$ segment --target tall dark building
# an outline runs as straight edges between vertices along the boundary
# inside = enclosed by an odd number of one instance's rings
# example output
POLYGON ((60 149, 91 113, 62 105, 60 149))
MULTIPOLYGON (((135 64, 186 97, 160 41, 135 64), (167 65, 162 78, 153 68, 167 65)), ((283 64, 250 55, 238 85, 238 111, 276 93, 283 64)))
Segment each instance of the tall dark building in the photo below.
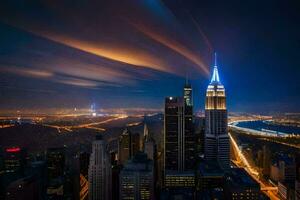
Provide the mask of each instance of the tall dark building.
POLYGON ((216 59, 216 53, 213 73, 211 81, 208 86, 206 94, 205 115, 206 120, 205 125, 205 159, 209 162, 218 162, 220 166, 224 169, 228 169, 230 166, 230 146, 228 133, 227 128, 227 114, 226 103, 225 88, 221 83, 219 77, 216 59))
POLYGON ((48 149, 47 150, 47 158, 46 162, 47 168, 47 198, 51 199, 62 199, 64 194, 64 180, 65 160, 65 149, 63 148, 50 148, 48 149))
POLYGON ((184 162, 184 170, 189 170, 194 169, 195 161, 195 151, 196 147, 194 127, 193 110, 192 88, 188 82, 187 80, 185 87, 184 88, 184 116, 183 126, 184 134, 183 141, 184 139, 184 158, 183 156, 184 162))
POLYGON ((194 130, 193 107, 192 94, 192 90, 191 85, 187 82, 184 88, 183 97, 169 97, 165 99, 165 105, 164 128, 164 134, 165 156, 164 154, 165 162, 165 171, 169 170, 182 171, 189 170, 194 168, 195 160, 195 143, 196 145, 194 130))
POLYGON ((146 200, 151 200, 155 199, 154 194, 154 170, 153 161, 147 158, 146 154, 138 152, 135 156, 126 163, 120 173, 119 180, 120 186, 119 191, 120 189, 120 195, 119 200, 137 199, 146 200))
POLYGON ((59 177, 63 177, 64 173, 65 163, 65 149, 63 148, 49 148, 47 151, 47 167, 48 181, 50 181, 59 177))
POLYGON ((25 150, 18 147, 11 147, 5 149, 4 158, 4 172, 7 173, 12 173, 20 177, 24 175, 25 159, 25 150))
POLYGON ((124 164, 124 162, 128 160, 130 158, 131 150, 131 146, 130 142, 131 132, 126 128, 120 136, 119 138, 118 149, 118 158, 119 164, 124 164))
POLYGON ((183 118, 183 114, 184 110, 183 105, 183 98, 177 97, 169 97, 165 99, 164 132, 164 157, 165 161, 164 163, 165 167, 165 171, 169 170, 182 171, 184 170, 184 143, 183 118))
POLYGON ((139 134, 135 134, 131 133, 128 128, 126 128, 121 135, 119 139, 118 150, 118 156, 119 164, 123 164, 128 160, 134 156, 140 149, 140 139, 139 134))
POLYGON ((248 174, 244 169, 240 168, 234 168, 230 170, 230 173, 226 179, 225 188, 226 199, 238 199, 236 200, 245 199, 254 199, 252 200, 264 199, 263 196, 262 192, 260 190, 260 185, 250 176, 248 174))
POLYGON ((194 124, 195 139, 196 143, 196 156, 201 157, 205 156, 204 155, 204 151, 205 137, 205 118, 204 116, 202 117, 197 117, 193 120, 195 121, 194 124))
POLYGON ((112 170, 111 167, 110 157, 107 151, 107 145, 105 141, 103 140, 101 135, 97 135, 95 141, 93 141, 92 148, 92 153, 90 156, 90 160, 88 174, 88 179, 89 185, 88 194, 89 200, 110 199, 111 199, 111 184, 112 180, 111 175, 112 170))
POLYGON ((24 177, 25 168, 26 162, 26 152, 23 148, 17 147, 11 147, 3 149, 4 150, 0 156, 2 159, 0 172, 0 199, 1 199, 5 198, 5 194, 7 187, 8 186, 13 182, 19 179, 24 177))

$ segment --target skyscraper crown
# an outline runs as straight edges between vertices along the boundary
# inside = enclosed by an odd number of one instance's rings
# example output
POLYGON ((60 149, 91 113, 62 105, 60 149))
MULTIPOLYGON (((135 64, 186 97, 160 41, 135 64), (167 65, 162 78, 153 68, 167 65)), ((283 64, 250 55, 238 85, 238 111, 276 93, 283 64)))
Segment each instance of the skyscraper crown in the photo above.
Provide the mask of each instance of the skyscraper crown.
POLYGON ((215 51, 214 58, 215 63, 214 61, 214 67, 213 74, 211 79, 211 83, 220 83, 220 81, 217 65, 217 54, 215 51))

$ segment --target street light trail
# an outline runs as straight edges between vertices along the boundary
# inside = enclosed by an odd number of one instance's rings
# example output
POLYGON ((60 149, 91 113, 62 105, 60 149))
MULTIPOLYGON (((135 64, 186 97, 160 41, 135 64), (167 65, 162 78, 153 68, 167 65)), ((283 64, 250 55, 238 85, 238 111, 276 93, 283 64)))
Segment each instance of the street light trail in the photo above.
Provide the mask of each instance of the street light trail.
POLYGON ((240 162, 236 161, 237 162, 233 161, 237 166, 242 167, 246 170, 251 177, 259 183, 261 187, 261 191, 263 191, 266 195, 270 197, 271 200, 279 200, 279 199, 276 194, 277 194, 278 188, 276 188, 278 187, 268 186, 259 179, 259 173, 252 167, 251 166, 248 161, 239 148, 237 143, 234 139, 230 133, 228 133, 231 143, 234 149, 237 153, 238 155, 238 159, 244 164, 242 165, 241 166, 240 162))

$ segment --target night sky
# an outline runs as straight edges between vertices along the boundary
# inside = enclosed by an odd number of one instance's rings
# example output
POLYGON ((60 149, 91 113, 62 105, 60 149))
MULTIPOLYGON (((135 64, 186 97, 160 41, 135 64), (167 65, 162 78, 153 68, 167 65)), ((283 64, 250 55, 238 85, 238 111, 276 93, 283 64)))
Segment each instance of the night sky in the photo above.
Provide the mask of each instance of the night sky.
POLYGON ((181 95, 186 76, 190 78, 194 91, 194 102, 196 110, 204 108, 205 90, 209 82, 213 51, 218 52, 218 63, 221 82, 225 85, 229 111, 262 113, 279 112, 300 112, 300 7, 296 1, 223 1, 175 0, 95 0, 87 1, 83 0, 45 1, 8 0, 0 2, 0 109, 22 109, 87 107, 94 102, 98 108, 163 108, 164 97, 181 95))

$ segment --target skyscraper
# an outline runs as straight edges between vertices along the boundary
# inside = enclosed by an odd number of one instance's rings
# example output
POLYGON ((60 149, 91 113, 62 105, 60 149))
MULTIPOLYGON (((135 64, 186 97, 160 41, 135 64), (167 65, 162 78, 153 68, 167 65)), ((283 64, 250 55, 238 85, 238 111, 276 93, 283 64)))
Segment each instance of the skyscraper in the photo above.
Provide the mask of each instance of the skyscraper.
POLYGON ((195 159, 195 151, 196 147, 194 127, 193 109, 192 88, 189 82, 187 80, 186 83, 184 87, 184 92, 183 96, 184 100, 184 107, 183 105, 184 111, 184 119, 183 123, 184 137, 183 136, 184 142, 184 147, 183 145, 184 151, 184 170, 189 170, 194 169, 195 159))
POLYGON ((139 134, 136 133, 136 134, 131 133, 128 128, 126 128, 121 135, 119 139, 118 150, 118 156, 119 164, 123 164, 129 159, 133 157, 140 149, 140 139, 139 134))
POLYGON ((20 177, 24 175, 25 159, 25 154, 26 156, 25 150, 18 147, 10 147, 12 148, 7 148, 5 149, 4 158, 4 167, 5 173, 12 173, 18 177, 20 177))
POLYGON ((271 152, 269 148, 267 147, 269 146, 264 145, 263 148, 263 172, 262 172, 264 176, 270 176, 271 160, 271 152))
POLYGON ((228 169, 230 166, 230 146, 228 133, 227 128, 227 115, 226 102, 225 89, 220 81, 218 72, 217 63, 216 52, 215 54, 215 60, 213 73, 211 81, 208 86, 206 94, 205 115, 206 120, 205 125, 205 159, 209 162, 213 162, 217 161, 223 169, 228 169))
POLYGON ((111 172, 110 157, 107 152, 107 149, 105 141, 103 140, 101 136, 97 136, 95 141, 93 142, 92 149, 92 153, 90 157, 90 161, 88 174, 89 178, 89 193, 88 195, 90 200, 112 199, 111 198, 111 172))
POLYGON ((164 155, 165 163, 164 161, 165 169, 165 173, 167 170, 184 171, 184 143, 183 118, 183 114, 184 110, 183 105, 183 98, 179 97, 169 97, 165 99, 164 132, 164 155))
POLYGON ((165 170, 170 170, 181 171, 190 170, 194 168, 195 160, 195 148, 196 146, 194 129, 193 108, 192 91, 192 87, 187 81, 184 87, 183 93, 183 97, 169 97, 165 99, 164 131, 164 135, 165 153, 164 157, 165 159, 165 170))
POLYGON ((131 150, 131 144, 130 139, 131 135, 130 131, 126 128, 123 132, 119 138, 118 151, 118 158, 119 164, 122 164, 130 158, 131 150))
POLYGON ((51 148, 47 149, 47 159, 46 163, 47 167, 47 198, 51 199, 59 199, 63 198, 64 192, 64 181, 65 161, 65 149, 63 148, 51 148))
POLYGON ((144 153, 146 153, 148 158, 152 160, 154 160, 155 143, 153 139, 149 134, 149 130, 148 129, 147 124, 144 124, 144 141, 143 145, 144 149, 144 153))
POLYGON ((154 199, 154 174, 153 161, 147 158, 146 154, 139 152, 131 159, 127 162, 123 168, 120 173, 120 200, 134 199, 149 200, 154 199))

